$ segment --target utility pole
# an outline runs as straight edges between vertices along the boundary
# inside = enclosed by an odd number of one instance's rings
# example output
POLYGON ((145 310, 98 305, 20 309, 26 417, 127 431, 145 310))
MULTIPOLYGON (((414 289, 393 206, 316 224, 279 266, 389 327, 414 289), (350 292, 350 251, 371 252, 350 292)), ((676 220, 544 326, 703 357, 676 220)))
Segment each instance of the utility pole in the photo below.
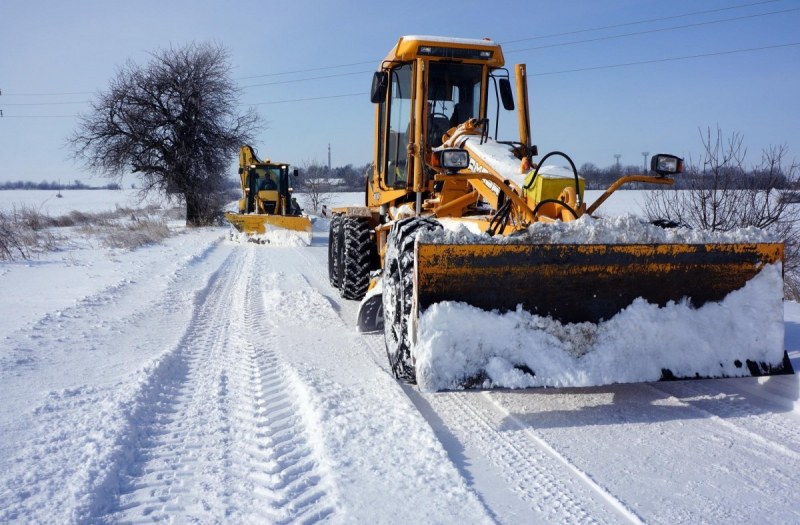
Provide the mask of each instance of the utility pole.
POLYGON ((642 152, 643 158, 643 174, 647 174, 649 170, 648 171, 647 164, 647 158, 649 154, 649 152, 645 151, 642 152))
POLYGON ((329 142, 328 147, 328 170, 330 173, 331 169, 331 147, 329 142))
POLYGON ((619 174, 620 170, 621 172, 620 163, 621 154, 614 154, 614 156, 616 160, 616 169, 619 174))

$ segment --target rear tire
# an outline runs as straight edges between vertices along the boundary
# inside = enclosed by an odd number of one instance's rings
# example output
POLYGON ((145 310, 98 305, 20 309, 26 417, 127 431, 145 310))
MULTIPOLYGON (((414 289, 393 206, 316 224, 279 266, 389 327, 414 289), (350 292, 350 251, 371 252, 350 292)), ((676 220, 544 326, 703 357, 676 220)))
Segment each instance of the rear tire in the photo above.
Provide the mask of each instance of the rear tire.
POLYGON ((408 326, 412 308, 413 289, 414 245, 417 237, 421 232, 440 229, 441 225, 433 219, 415 217, 396 221, 388 237, 383 277, 383 293, 384 337, 387 355, 392 371, 397 379, 412 384, 416 384, 416 372, 411 351, 411 342, 408 326))
POLYGON ((338 266, 339 258, 338 256, 342 215, 334 215, 331 219, 329 225, 328 252, 328 268, 330 284, 335 288, 339 288, 339 271, 338 266))
POLYGON ((341 222, 341 246, 342 252, 338 267, 338 283, 341 296, 346 299, 359 300, 364 297, 369 285, 369 275, 371 263, 371 245, 369 224, 368 220, 355 217, 344 217, 341 222))

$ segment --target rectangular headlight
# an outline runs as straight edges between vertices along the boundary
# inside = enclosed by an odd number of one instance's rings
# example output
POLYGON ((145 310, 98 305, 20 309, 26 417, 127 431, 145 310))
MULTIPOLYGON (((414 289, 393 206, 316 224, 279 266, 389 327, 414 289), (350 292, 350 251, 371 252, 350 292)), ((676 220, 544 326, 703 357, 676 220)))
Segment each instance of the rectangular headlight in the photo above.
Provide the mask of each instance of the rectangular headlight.
POLYGON ((653 156, 651 160, 651 169, 661 176, 674 175, 683 171, 683 159, 673 155, 667 154, 659 154, 653 156))
POLYGON ((451 149, 446 149, 439 152, 440 160, 440 165, 445 169, 449 171, 456 171, 468 168, 470 158, 468 153, 466 150, 458 148, 453 148, 451 149))
POLYGON ((417 47, 417 54, 425 56, 432 56, 446 58, 459 59, 490 60, 493 56, 493 50, 488 50, 472 49, 453 47, 422 45, 417 47))

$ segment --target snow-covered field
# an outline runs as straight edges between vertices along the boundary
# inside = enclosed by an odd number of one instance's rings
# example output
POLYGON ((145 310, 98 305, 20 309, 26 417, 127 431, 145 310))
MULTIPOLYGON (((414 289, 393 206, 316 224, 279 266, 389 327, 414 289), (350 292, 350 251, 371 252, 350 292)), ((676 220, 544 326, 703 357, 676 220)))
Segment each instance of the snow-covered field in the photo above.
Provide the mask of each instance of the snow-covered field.
POLYGON ((139 198, 138 191, 129 189, 113 190, 64 190, 60 192, 41 190, 10 190, 0 191, 0 211, 9 211, 14 208, 28 208, 55 217, 65 215, 75 210, 87 213, 94 213, 129 208, 135 209, 150 205, 163 206, 168 206, 161 197, 152 196, 143 201, 139 198))
MULTIPOLYGON (((0 523, 140 523, 156 521, 226 523, 800 523, 800 504, 795 491, 800 465, 800 384, 797 376, 644 383, 575 389, 560 388, 427 393, 396 383, 389 372, 381 336, 355 332, 357 303, 341 299, 327 279, 327 220, 314 217, 315 238, 308 247, 232 243, 225 228, 177 231, 163 243, 131 251, 107 248, 78 240, 30 261, 0 262, 0 388, 0 523)), ((124 192, 97 190, 46 201, 44 211, 55 216, 75 210, 100 211, 132 206, 124 192)), ((800 365, 800 304, 784 304, 785 345, 796 368, 800 365)), ((621 192, 603 206, 609 216, 640 209, 642 192, 621 192)), ((0 192, 0 209, 21 204, 22 193, 41 203, 43 192, 0 192)), ((328 206, 361 202, 361 194, 333 195, 328 206)))

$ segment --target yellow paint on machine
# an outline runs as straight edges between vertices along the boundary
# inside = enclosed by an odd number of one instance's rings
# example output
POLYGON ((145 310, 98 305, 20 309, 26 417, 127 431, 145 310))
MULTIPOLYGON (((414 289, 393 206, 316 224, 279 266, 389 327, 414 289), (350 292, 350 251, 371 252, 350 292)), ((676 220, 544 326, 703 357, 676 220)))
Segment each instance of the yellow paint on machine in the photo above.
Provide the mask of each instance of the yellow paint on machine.
MULTIPOLYGON (((420 311, 434 303, 445 301, 460 301, 488 310, 513 310, 520 305, 529 312, 553 317, 563 322, 595 322, 612 317, 640 297, 661 307, 669 302, 687 301, 698 307, 708 302, 720 301, 733 291, 740 289, 767 264, 782 263, 784 246, 779 243, 701 244, 431 244, 419 243, 416 250, 416 280, 415 295, 420 311)), ((774 300, 782 301, 782 289, 774 300)))
POLYGON ((266 233, 265 225, 295 231, 312 233, 312 225, 309 217, 299 216, 291 216, 256 214, 245 214, 225 213, 226 218, 237 230, 247 234, 261 234, 266 233))

